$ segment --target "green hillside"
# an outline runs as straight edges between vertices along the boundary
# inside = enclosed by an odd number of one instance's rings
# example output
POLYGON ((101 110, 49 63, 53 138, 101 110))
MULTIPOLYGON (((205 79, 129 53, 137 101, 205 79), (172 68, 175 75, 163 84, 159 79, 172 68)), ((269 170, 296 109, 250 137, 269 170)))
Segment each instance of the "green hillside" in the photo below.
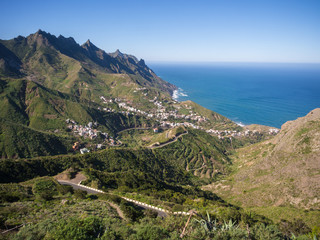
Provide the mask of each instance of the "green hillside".
POLYGON ((2 236, 6 239, 180 239, 187 216, 169 216, 165 219, 157 218, 154 212, 142 209, 122 198, 126 197, 174 211, 195 211, 184 239, 291 239, 294 235, 306 239, 319 235, 319 230, 315 227, 319 222, 319 133, 319 109, 315 110, 306 117, 285 124, 278 135, 268 127, 255 125, 243 128, 230 120, 191 101, 177 102, 171 96, 176 87, 160 78, 145 64, 144 60, 122 52, 107 53, 88 41, 80 46, 72 37, 55 36, 40 30, 29 36, 0 41, 0 232, 13 227, 14 231, 2 236), (61 185, 54 178, 64 175, 68 181, 75 175, 83 177, 81 184, 104 190, 105 194, 93 195, 61 185))
POLYGON ((105 131, 113 137, 119 131, 129 127, 140 126, 144 124, 150 124, 150 121, 138 116, 129 116, 119 113, 105 112, 98 109, 99 105, 93 102, 77 98, 70 95, 46 88, 32 81, 10 79, 12 80, 0 80, 0 116, 1 122, 0 155, 5 158, 18 157, 32 157, 44 155, 51 155, 67 153, 70 148, 71 140, 75 141, 74 136, 67 132, 67 126, 66 119, 72 119, 80 124, 85 125, 89 122, 97 122, 101 131, 105 131), (68 139, 67 141, 62 139, 68 139))
POLYGON ((41 132, 27 127, 23 125, 5 121, 0 119, 0 152, 1 158, 17 158, 43 156, 49 155, 66 154, 70 151, 74 139, 70 137, 61 137, 54 134, 41 132))
POLYGON ((156 156, 160 158, 164 158, 170 161, 174 164, 182 168, 188 172, 200 177, 213 180, 221 175, 227 175, 230 164, 230 160, 227 154, 227 150, 220 140, 200 130, 196 130, 188 129, 188 134, 184 135, 175 142, 164 147, 153 150, 156 156))
POLYGON ((75 95, 84 98, 97 101, 101 95, 117 97, 129 97, 128 92, 135 87, 143 87, 154 88, 158 95, 163 95, 167 98, 176 87, 159 78, 153 71, 146 66, 143 60, 138 61, 135 57, 121 53, 115 57, 113 57, 95 46, 89 41, 81 46, 75 42, 73 38, 66 38, 62 36, 57 37, 40 30, 39 31, 25 38, 20 36, 10 40, 0 40, 0 58, 3 62, 0 73, 5 77, 9 76, 8 71, 15 71, 19 75, 26 76, 30 79, 39 83, 46 87, 75 95), (10 68, 9 61, 12 66, 10 68))

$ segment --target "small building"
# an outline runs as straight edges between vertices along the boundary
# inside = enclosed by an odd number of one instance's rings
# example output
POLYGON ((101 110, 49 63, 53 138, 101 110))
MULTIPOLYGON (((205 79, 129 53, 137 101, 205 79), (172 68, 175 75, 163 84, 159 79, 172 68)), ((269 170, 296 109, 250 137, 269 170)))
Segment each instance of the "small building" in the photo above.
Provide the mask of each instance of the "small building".
POLYGON ((102 149, 103 145, 101 144, 97 144, 96 148, 98 149, 102 149))
POLYGON ((72 147, 74 151, 75 150, 78 150, 80 145, 79 142, 75 142, 72 147))
POLYGON ((82 148, 81 150, 80 148, 80 153, 83 154, 88 153, 91 151, 86 148, 82 148))
POLYGON ((159 129, 157 128, 153 128, 154 133, 158 133, 159 131, 159 129))

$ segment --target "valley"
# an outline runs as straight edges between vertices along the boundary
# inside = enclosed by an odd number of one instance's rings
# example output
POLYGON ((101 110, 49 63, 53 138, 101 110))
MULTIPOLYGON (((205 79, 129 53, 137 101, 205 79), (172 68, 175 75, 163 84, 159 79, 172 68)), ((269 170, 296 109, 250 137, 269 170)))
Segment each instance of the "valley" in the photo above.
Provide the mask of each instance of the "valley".
POLYGON ((187 216, 172 213, 195 211, 194 220, 185 234, 187 240, 198 236, 202 239, 232 239, 236 236, 240 239, 290 239, 292 235, 307 239, 320 234, 318 227, 320 223, 319 154, 320 111, 316 108, 306 116, 284 124, 281 129, 258 125, 240 126, 223 116, 191 101, 180 102, 173 99, 172 94, 177 87, 159 78, 146 64, 143 60, 121 52, 107 53, 89 41, 80 46, 73 38, 58 37, 40 30, 29 36, 0 41, 0 227, 3 239, 26 239, 31 236, 38 236, 33 239, 73 239, 71 229, 80 228, 84 236, 102 236, 106 239, 157 239, 153 236, 170 239, 178 239, 187 220, 187 216), (99 189, 88 193, 58 183, 62 181, 72 182, 80 174, 84 176, 81 182, 84 188, 99 189), (169 210, 164 220, 149 208, 141 208, 142 203, 169 210), (147 227, 154 231, 152 236, 147 238, 147 227), (64 179, 56 178, 62 174, 64 179), (138 201, 138 205, 131 202, 138 201))

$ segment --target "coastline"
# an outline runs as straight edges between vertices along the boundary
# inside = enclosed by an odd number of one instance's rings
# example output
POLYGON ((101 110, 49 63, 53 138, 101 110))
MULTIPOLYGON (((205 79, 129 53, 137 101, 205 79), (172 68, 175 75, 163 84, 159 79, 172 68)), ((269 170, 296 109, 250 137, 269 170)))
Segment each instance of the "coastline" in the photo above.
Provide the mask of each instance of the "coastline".
POLYGON ((305 115, 312 110, 319 107, 320 97, 318 93, 320 90, 320 67, 298 64, 288 66, 283 64, 226 64, 222 66, 219 64, 205 65, 161 64, 153 64, 151 68, 165 80, 177 86, 177 90, 172 95, 174 99, 180 101, 191 100, 206 108, 225 116, 237 123, 245 125, 256 124, 280 128, 286 122, 305 115))
MULTIPOLYGON (((182 88, 178 87, 177 89, 173 91, 172 98, 172 99, 176 101, 181 102, 181 99, 178 98, 183 97, 188 97, 188 95, 182 88)), ((229 118, 230 120, 236 124, 241 127, 244 127, 248 125, 244 123, 240 121, 236 121, 229 118)), ((208 110, 215 111, 211 109, 210 109, 208 110)), ((193 101, 194 100, 188 99, 189 100, 193 101)))
POLYGON ((180 97, 188 97, 188 96, 184 91, 182 88, 178 87, 178 89, 174 90, 172 96, 172 98, 176 101, 180 101, 179 98, 180 97))

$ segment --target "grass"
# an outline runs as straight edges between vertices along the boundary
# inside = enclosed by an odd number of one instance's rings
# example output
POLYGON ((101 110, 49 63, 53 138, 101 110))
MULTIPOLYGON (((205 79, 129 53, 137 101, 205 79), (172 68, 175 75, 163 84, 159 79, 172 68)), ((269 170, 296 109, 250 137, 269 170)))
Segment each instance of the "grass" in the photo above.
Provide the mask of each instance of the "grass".
POLYGON ((316 226, 320 226, 320 211, 318 210, 305 210, 292 207, 284 207, 278 206, 280 207, 270 206, 266 206, 262 207, 257 207, 245 208, 246 210, 255 212, 264 216, 265 216, 270 219, 276 223, 279 223, 281 219, 292 221, 294 219, 301 219, 311 228, 315 227, 316 226))

